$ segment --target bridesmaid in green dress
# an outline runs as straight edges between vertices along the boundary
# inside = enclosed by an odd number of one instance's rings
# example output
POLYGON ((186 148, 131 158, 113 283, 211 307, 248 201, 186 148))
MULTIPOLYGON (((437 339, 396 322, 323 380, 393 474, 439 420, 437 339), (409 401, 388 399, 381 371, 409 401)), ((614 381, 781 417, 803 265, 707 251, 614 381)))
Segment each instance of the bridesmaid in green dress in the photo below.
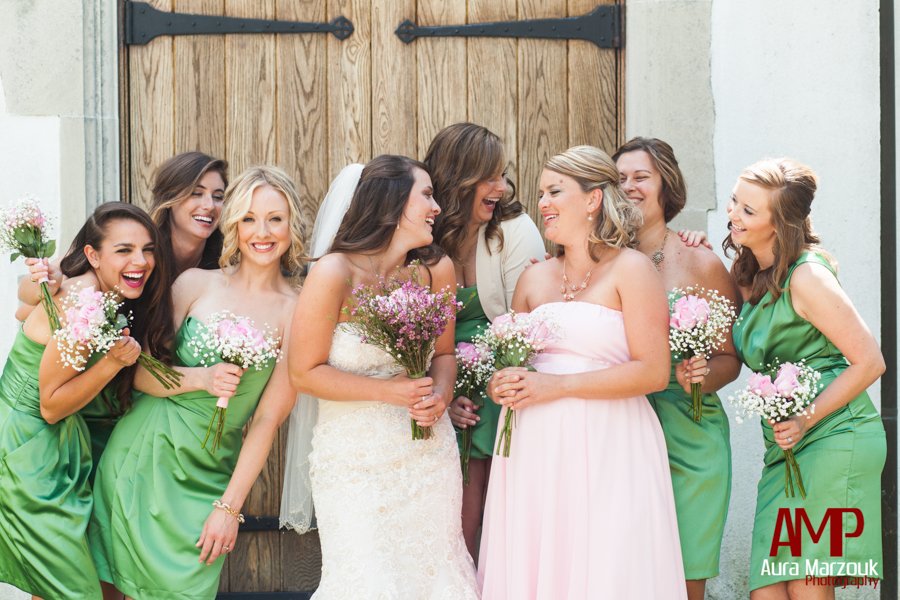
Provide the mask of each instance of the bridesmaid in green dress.
MULTIPOLYGON (((731 452, 728 420, 716 392, 738 377, 740 366, 733 344, 729 341, 707 361, 704 357, 673 361, 669 384, 665 390, 647 396, 658 416, 665 436, 673 485, 687 591, 689 600, 703 600, 706 580, 719 574, 719 559, 731 489, 731 452), (704 394, 702 416, 699 422, 693 420, 690 383, 701 383, 704 394)), ((662 276, 666 290, 694 285, 717 291, 737 303, 738 293, 721 260, 709 248, 687 246, 666 225, 681 211, 686 201, 686 185, 672 149, 666 142, 653 138, 637 137, 619 148, 613 157, 620 172, 620 180, 624 193, 643 213, 643 224, 638 232, 639 249, 650 258, 662 276)))
MULTIPOLYGON (((731 271, 745 299, 740 322, 734 329, 734 343, 746 366, 760 373, 776 362, 805 362, 820 373, 822 388, 810 417, 796 417, 777 424, 761 423, 765 446, 764 465, 758 487, 751 553, 750 587, 752 600, 802 598, 820 599, 833 598, 834 588, 804 581, 808 562, 818 560, 820 565, 876 562, 876 572, 860 572, 879 579, 882 573, 881 522, 881 474, 886 458, 886 440, 882 420, 865 390, 882 375, 886 366, 876 341, 838 282, 833 261, 820 247, 808 217, 818 181, 809 167, 786 158, 762 160, 741 172, 728 206, 730 236, 723 242, 723 248, 737 252, 731 271), (815 529, 819 527, 827 508, 854 508, 862 511, 865 526, 859 537, 844 537, 842 556, 831 556, 828 534, 815 544, 801 528, 802 556, 792 557, 786 545, 777 548, 777 556, 769 557, 779 509, 804 509, 815 529), (784 495, 784 449, 793 449, 806 489, 806 499, 784 495)), ((845 533, 857 529, 856 518, 847 513, 842 521, 845 533)))
MULTIPOLYGON (((545 249, 540 233, 515 196, 515 191, 504 172, 507 163, 500 138, 486 128, 470 123, 458 123, 444 129, 432 140, 424 161, 432 177, 435 200, 442 209, 434 227, 434 240, 453 260, 458 287, 457 298, 464 306, 457 316, 455 342, 468 342, 494 318, 509 311, 513 293, 520 274, 535 259, 544 258, 545 249)), ((477 562, 478 532, 481 524, 500 407, 480 392, 477 398, 456 397, 448 411, 457 430, 462 454, 462 430, 472 426, 472 444, 468 466, 469 483, 464 485, 462 505, 463 533, 470 553, 477 562)))
POLYGON ((229 186, 222 222, 224 240, 220 271, 193 269, 184 272, 173 285, 175 320, 179 327, 174 342, 175 366, 184 375, 181 388, 167 392, 147 373, 139 369, 134 406, 117 424, 101 461, 95 487, 95 506, 89 534, 91 549, 101 578, 128 596, 197 599, 215 597, 225 556, 235 548, 241 507, 265 463, 279 427, 291 410, 295 397, 287 375, 287 361, 243 373, 239 367, 221 362, 209 367, 202 366, 188 344, 211 315, 224 310, 252 319, 259 328, 266 324, 276 329, 284 341, 298 290, 282 273, 300 270, 302 251, 299 199, 291 179, 280 170, 270 167, 253 167, 242 174, 229 186), (230 397, 220 448, 201 445, 219 397, 230 397), (252 418, 252 423, 242 444, 242 428, 252 418))
POLYGON ((82 373, 63 366, 44 310, 36 306, 24 321, 10 352, 0 382, 0 517, 0 580, 42 598, 100 598, 101 589, 85 534, 93 503, 89 482, 92 466, 91 436, 83 415, 105 393, 112 395, 130 386, 142 339, 148 351, 161 359, 168 357, 162 342, 171 328, 170 304, 163 260, 156 256, 159 233, 147 214, 137 206, 109 202, 98 207, 79 232, 62 264, 68 278, 56 292, 55 300, 80 286, 93 286, 102 291, 116 290, 134 316, 133 328, 104 355, 90 356, 89 365, 82 373))

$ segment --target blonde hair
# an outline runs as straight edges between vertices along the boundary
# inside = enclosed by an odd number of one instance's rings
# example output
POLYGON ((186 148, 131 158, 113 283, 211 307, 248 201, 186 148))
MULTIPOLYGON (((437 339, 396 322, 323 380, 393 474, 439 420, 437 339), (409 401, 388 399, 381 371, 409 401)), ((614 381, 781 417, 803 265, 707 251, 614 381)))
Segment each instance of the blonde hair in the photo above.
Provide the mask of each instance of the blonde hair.
POLYGON ((604 151, 592 146, 583 145, 570 148, 546 161, 543 168, 573 178, 578 182, 583 192, 588 192, 598 189, 602 192, 601 210, 594 222, 588 241, 590 254, 594 260, 599 259, 599 252, 601 245, 616 248, 635 247, 638 230, 642 224, 642 216, 639 210, 630 202, 622 191, 619 184, 619 173, 612 159, 604 151))
POLYGON ((295 276, 299 275, 303 262, 304 249, 303 244, 305 227, 301 219, 300 198, 292 179, 281 169, 270 166, 255 166, 247 169, 235 178, 225 193, 225 201, 219 225, 223 235, 223 248, 219 263, 222 268, 240 263, 237 231, 238 225, 250 208, 252 197, 257 188, 268 185, 285 197, 289 207, 289 222, 291 237, 291 244, 288 250, 281 258, 281 268, 295 276))

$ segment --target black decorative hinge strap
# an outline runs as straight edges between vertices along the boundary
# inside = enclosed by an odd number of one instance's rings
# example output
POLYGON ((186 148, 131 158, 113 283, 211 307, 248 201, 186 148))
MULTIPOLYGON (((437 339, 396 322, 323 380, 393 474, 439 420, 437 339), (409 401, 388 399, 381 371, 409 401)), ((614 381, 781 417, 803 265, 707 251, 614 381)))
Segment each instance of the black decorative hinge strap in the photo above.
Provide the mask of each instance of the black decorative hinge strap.
POLYGON ((332 33, 339 41, 347 38, 355 31, 352 22, 342 16, 336 18, 329 23, 284 21, 177 13, 160 11, 147 3, 130 1, 125 3, 125 42, 130 45, 142 45, 161 35, 188 35, 274 33, 288 34, 295 33, 332 33))
POLYGON ((620 5, 600 5, 591 12, 577 17, 555 18, 442 26, 419 26, 408 19, 400 24, 395 33, 403 42, 409 44, 418 37, 492 37, 515 38, 574 39, 589 41, 601 48, 618 48, 622 45, 621 38, 620 5))

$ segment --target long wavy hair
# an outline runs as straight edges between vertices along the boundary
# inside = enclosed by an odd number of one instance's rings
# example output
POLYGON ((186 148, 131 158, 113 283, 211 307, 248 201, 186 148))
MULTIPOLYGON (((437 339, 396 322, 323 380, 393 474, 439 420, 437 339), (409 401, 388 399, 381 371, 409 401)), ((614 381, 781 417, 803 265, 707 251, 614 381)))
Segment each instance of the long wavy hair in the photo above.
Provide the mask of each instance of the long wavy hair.
MULTIPOLYGON (((60 262, 61 270, 66 277, 74 277, 93 270, 84 252, 84 248, 89 245, 96 249, 103 248, 110 222, 121 220, 137 222, 147 230, 154 246, 155 266, 147 281, 140 297, 133 300, 126 299, 122 309, 125 314, 131 313, 133 317, 129 333, 155 357, 170 365, 172 358, 170 344, 174 336, 170 276, 172 266, 169 262, 169 253, 163 251, 163 237, 148 213, 135 205, 119 202, 109 202, 99 205, 77 233, 67 253, 60 262)), ((114 381, 117 398, 122 412, 130 405, 131 392, 137 365, 120 370, 114 381)))
MULTIPOLYGON (((478 184, 501 174, 506 166, 506 160, 501 139, 483 126, 470 123, 458 123, 446 127, 435 136, 428 149, 424 162, 432 178, 435 200, 443 211, 437 217, 434 229, 435 242, 456 262, 464 260, 461 251, 473 210, 475 191, 478 184)), ((524 208, 515 198, 515 186, 507 179, 508 192, 495 208, 492 216, 486 227, 485 242, 490 253, 490 240, 498 239, 501 250, 504 242, 500 222, 516 217, 524 212, 524 208)))
POLYGON ((282 270, 295 278, 300 274, 303 266, 304 249, 303 242, 305 230, 301 215, 300 198, 293 180, 280 168, 269 166, 255 166, 247 169, 238 176, 227 189, 225 195, 225 204, 221 215, 219 227, 223 235, 222 252, 218 262, 219 266, 223 268, 238 264, 241 257, 238 241, 238 225, 250 209, 253 194, 260 187, 269 186, 284 196, 289 207, 289 223, 291 238, 291 245, 280 261, 282 270))
MULTIPOLYGON (((428 172, 425 164, 404 156, 394 155, 380 155, 368 163, 363 170, 349 207, 339 227, 329 252, 354 253, 366 253, 383 249, 389 244, 399 224, 414 184, 415 170, 419 169, 428 172)), ((407 263, 417 259, 427 266, 435 265, 444 254, 440 247, 433 243, 427 246, 410 250, 406 257, 407 263)))
MULTIPOLYGON (((198 151, 192 151, 179 154, 162 163, 153 174, 151 205, 149 209, 150 216, 157 225, 163 242, 162 251, 169 254, 169 262, 173 266, 171 276, 176 277, 174 255, 172 251, 172 208, 188 198, 203 177, 210 172, 216 172, 221 176, 226 187, 228 186, 228 166, 227 162, 198 151)), ((218 262, 222 249, 223 239, 221 231, 215 229, 207 239, 198 267, 204 269, 218 269, 218 262)))
POLYGON ((721 244, 726 255, 736 254, 730 271, 738 285, 750 290, 749 302, 754 305, 760 301, 768 291, 771 295, 771 303, 778 299, 784 291, 784 284, 791 266, 806 250, 814 250, 822 255, 836 268, 836 263, 830 255, 818 246, 820 239, 813 230, 810 215, 811 207, 817 187, 817 176, 811 168, 790 158, 765 158, 751 165, 743 170, 738 179, 769 190, 770 207, 775 234, 773 252, 775 261, 771 267, 762 270, 752 251, 734 243, 729 234, 721 244))
POLYGON ((613 155, 612 159, 617 162, 621 155, 629 152, 643 151, 648 154, 654 166, 661 174, 662 186, 659 201, 664 214, 664 219, 667 224, 678 215, 686 204, 686 184, 672 148, 669 144, 656 138, 636 137, 623 144, 613 155))
POLYGON ((635 247, 637 239, 637 233, 643 222, 641 213, 626 197, 619 186, 619 173, 612 159, 603 151, 593 146, 581 145, 570 148, 564 152, 550 158, 544 165, 545 169, 573 178, 577 181, 582 191, 586 193, 599 188, 602 192, 601 209, 593 224, 588 240, 590 256, 595 260, 599 260, 601 250, 605 247, 620 248, 635 247))

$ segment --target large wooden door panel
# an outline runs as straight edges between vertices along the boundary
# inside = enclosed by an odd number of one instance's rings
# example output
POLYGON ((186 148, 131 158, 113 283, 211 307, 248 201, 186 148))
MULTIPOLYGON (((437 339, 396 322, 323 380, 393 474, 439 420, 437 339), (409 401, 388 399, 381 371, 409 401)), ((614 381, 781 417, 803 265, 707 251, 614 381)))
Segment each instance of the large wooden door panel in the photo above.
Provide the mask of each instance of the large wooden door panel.
MULTIPOLYGON (((590 143, 611 152, 621 140, 621 86, 617 73, 621 52, 576 40, 440 37, 420 39, 405 45, 394 33, 399 23, 408 18, 420 25, 443 25, 578 16, 612 0, 149 0, 153 6, 163 11, 325 23, 341 15, 353 21, 354 34, 342 41, 329 34, 242 34, 160 37, 143 46, 128 46, 123 52, 123 189, 129 201, 148 206, 153 169, 175 153, 198 149, 230 161, 232 178, 250 165, 266 163, 283 167, 294 179, 300 193, 307 236, 330 180, 349 162, 365 162, 380 153, 399 153, 422 159, 434 134, 451 123, 467 120, 485 125, 504 140, 509 161, 508 175, 517 187, 519 198, 535 218, 540 167, 549 156, 575 144, 590 143)), ((221 591, 231 592, 312 590, 319 583, 320 558, 317 533, 299 536, 291 532, 243 531, 222 575, 221 591)), ((257 516, 278 516, 287 430, 280 431, 269 460, 243 510, 257 516)))

